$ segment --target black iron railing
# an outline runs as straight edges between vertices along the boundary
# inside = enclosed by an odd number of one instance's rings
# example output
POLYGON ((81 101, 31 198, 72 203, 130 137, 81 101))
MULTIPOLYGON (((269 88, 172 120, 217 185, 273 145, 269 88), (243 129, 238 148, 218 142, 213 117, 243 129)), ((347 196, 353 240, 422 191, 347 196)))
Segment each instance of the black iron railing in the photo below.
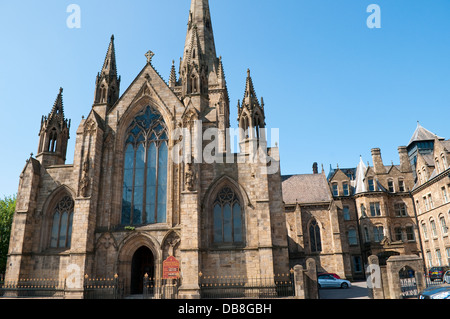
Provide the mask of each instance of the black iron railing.
POLYGON ((294 282, 292 273, 266 277, 256 277, 230 276, 204 276, 200 273, 200 278, 201 298, 208 299, 241 298, 255 298, 259 299, 270 298, 283 298, 295 296, 294 282))
POLYGON ((159 279, 151 278, 146 275, 143 280, 143 299, 178 299, 178 289, 180 285, 180 279, 159 279))
POLYGON ((123 286, 120 281, 118 275, 115 275, 114 278, 91 278, 86 274, 84 282, 84 299, 123 299, 123 286))
POLYGON ((11 282, 7 281, 0 281, 0 297, 27 298, 63 298, 65 290, 65 281, 61 281, 53 279, 44 279, 40 278, 38 279, 21 279, 18 281, 11 282))

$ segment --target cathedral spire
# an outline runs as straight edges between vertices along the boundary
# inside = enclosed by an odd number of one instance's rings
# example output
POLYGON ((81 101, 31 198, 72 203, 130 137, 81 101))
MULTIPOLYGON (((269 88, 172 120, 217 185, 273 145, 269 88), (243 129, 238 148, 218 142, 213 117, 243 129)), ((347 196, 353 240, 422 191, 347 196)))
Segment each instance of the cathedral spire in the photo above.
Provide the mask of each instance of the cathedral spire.
POLYGON ((96 81, 96 85, 94 101, 94 105, 107 105, 107 107, 111 107, 117 101, 119 97, 120 83, 121 79, 117 74, 117 68, 115 51, 114 40, 114 35, 112 35, 111 38, 101 72, 97 76, 96 81))
POLYGON ((206 96, 209 92, 209 87, 214 86, 218 84, 217 72, 219 68, 219 60, 216 54, 215 44, 208 0, 192 0, 189 14, 188 25, 183 55, 180 67, 180 81, 183 88, 182 90, 183 96, 192 95, 192 94, 206 96))
POLYGON ((113 76, 117 77, 117 69, 115 52, 114 39, 114 35, 112 35, 105 59, 104 62, 101 73, 103 75, 113 76))
POLYGON ((55 121, 60 121, 64 119, 63 100, 62 96, 63 90, 63 88, 60 88, 60 89, 51 111, 49 114, 48 119, 50 121, 53 119, 57 120, 55 121))
POLYGON ((183 60, 186 60, 191 53, 192 49, 191 42, 196 40, 192 33, 197 33, 198 39, 198 44, 202 52, 204 60, 212 72, 212 65, 217 65, 217 58, 214 37, 208 0, 191 0, 191 6, 189 15, 188 28, 185 45, 184 55, 183 60))

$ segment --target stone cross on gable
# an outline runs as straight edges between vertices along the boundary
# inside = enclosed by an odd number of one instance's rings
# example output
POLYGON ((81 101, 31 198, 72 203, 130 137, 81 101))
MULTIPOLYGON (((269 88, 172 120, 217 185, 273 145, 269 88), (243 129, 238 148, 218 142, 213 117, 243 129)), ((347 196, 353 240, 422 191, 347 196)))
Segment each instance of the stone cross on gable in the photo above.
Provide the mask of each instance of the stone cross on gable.
POLYGON ((155 55, 152 51, 148 51, 145 55, 147 59, 147 63, 151 63, 151 61, 154 55, 155 55))

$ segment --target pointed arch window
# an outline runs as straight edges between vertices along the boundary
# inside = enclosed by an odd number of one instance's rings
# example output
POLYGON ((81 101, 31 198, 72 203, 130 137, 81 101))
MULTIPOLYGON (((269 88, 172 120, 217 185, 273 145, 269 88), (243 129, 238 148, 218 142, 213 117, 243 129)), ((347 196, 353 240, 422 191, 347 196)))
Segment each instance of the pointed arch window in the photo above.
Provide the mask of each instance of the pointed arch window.
POLYGON ((213 236, 215 244, 243 244, 243 229, 242 208, 239 199, 234 191, 229 187, 224 187, 218 194, 213 205, 213 236))
POLYGON ((72 226, 73 217, 74 209, 74 203, 71 197, 65 196, 56 206, 53 212, 52 227, 50 242, 50 248, 70 248, 71 244, 72 226))
POLYGON ((50 152, 56 152, 57 141, 57 137, 58 135, 55 127, 50 131, 48 144, 47 151, 50 152))
POLYGON ((168 142, 167 129, 161 115, 148 106, 143 113, 136 117, 129 128, 125 145, 124 177, 123 186, 122 209, 122 225, 133 225, 166 223, 167 193, 168 142))
POLYGON ((321 252, 322 250, 321 236, 320 227, 316 220, 314 219, 313 219, 310 224, 309 230, 310 238, 310 242, 311 252, 321 252))

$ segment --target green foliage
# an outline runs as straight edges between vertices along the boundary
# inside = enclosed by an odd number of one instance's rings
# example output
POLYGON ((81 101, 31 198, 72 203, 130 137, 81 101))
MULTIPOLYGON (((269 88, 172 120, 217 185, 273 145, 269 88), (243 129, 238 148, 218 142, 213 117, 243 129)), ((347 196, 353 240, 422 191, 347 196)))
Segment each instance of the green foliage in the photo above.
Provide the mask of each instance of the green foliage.
POLYGON ((11 229, 14 214, 16 205, 16 195, 12 196, 3 198, 5 199, 0 199, 0 273, 4 273, 6 269, 7 257, 9 245, 11 229))

